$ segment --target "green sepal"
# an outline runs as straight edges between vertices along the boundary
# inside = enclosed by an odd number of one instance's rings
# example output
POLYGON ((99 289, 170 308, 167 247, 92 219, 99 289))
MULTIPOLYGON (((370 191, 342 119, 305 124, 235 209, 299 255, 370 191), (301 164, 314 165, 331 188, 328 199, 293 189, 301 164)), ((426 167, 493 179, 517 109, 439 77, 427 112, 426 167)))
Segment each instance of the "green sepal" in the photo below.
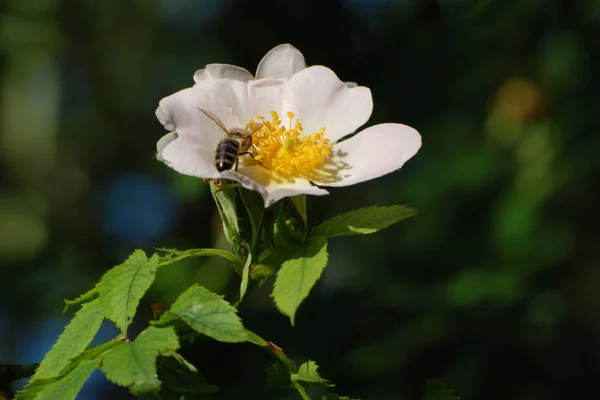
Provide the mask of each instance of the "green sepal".
POLYGON ((265 212, 264 201, 262 197, 258 192, 249 190, 244 188, 239 188, 239 193, 251 223, 251 228, 252 236, 250 240, 250 249, 253 250, 259 238, 265 212))
POLYGON ((221 187, 219 187, 213 182, 210 183, 211 192, 216 204, 222 220, 224 229, 224 233, 227 240, 232 246, 235 252, 238 253, 241 245, 243 243, 240 232, 239 222, 239 216, 237 210, 237 199, 238 191, 234 189, 238 187, 224 181, 221 181, 221 187))
POLYGON ((306 196, 306 195, 302 194, 303 195, 292 196, 291 199, 298 213, 301 217, 306 228, 308 221, 307 213, 306 196))
POLYGON ((290 247, 298 248, 304 240, 304 231, 300 231, 296 228, 294 219, 288 215, 283 206, 279 207, 276 220, 273 226, 273 245, 275 249, 290 247))
POLYGON ((249 275, 250 268, 252 261, 252 253, 248 253, 248 256, 245 264, 242 271, 242 277, 240 285, 240 291, 239 296, 238 303, 242 301, 243 297, 244 297, 248 287, 249 275))

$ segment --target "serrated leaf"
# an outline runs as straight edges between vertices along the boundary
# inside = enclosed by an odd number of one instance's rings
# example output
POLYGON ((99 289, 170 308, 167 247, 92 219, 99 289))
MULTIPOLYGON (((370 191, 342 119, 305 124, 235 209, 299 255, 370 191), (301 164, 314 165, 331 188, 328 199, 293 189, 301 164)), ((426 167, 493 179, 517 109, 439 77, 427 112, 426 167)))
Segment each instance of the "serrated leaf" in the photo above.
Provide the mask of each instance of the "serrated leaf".
POLYGON ((91 362, 98 364, 101 362, 101 356, 121 343, 117 340, 113 340, 97 346, 91 347, 70 361, 68 365, 62 370, 60 375, 56 377, 47 379, 33 379, 22 392, 19 393, 19 399, 37 399, 36 395, 43 391, 44 398, 50 398, 54 394, 56 390, 67 390, 69 394, 71 390, 76 393, 79 389, 75 390, 76 388, 70 383, 78 377, 83 372, 80 370, 73 372, 73 370, 84 364, 91 362))
POLYGON ((142 394, 155 391, 161 386, 157 376, 156 358, 162 353, 172 352, 179 348, 179 341, 173 327, 159 328, 152 327, 145 330, 132 342, 124 342, 102 356, 102 370, 110 381, 121 386, 129 387, 133 394, 142 394))
POLYGON ((155 279, 156 271, 159 261, 159 257, 155 253, 149 260, 143 250, 135 250, 133 254, 123 263, 108 271, 102 278, 99 284, 99 297, 106 317, 115 323, 120 330, 126 335, 128 326, 130 325, 135 315, 140 300, 151 285, 155 279))
POLYGON ((278 272, 273 291, 272 296, 279 310, 290 318, 292 325, 294 324, 295 316, 297 309, 301 303, 308 295, 310 291, 321 275, 328 262, 327 244, 327 240, 323 238, 316 238, 306 243, 300 253, 294 257, 282 263, 281 268, 278 272))
POLYGON ((243 342, 248 340, 248 337, 240 319, 237 314, 237 310, 233 307, 220 296, 209 291, 201 286, 196 285, 183 292, 171 307, 170 312, 176 314, 195 330, 214 339, 224 342, 243 342))
POLYGON ((91 301, 92 300, 97 297, 98 293, 98 285, 97 285, 92 288, 92 289, 73 300, 69 300, 65 299, 64 301, 65 303, 65 307, 64 311, 66 311, 69 307, 87 302, 91 301))
POLYGON ((98 331, 104 319, 103 309, 98 298, 83 305, 59 337, 57 341, 41 362, 32 379, 46 379, 58 376, 71 359, 83 352, 92 340, 98 331))
POLYGON ((396 206, 374 206, 351 211, 337 216, 323 222, 314 228, 309 235, 312 237, 334 237, 358 234, 368 234, 373 233, 390 226, 407 218, 417 214, 417 210, 404 206, 394 205, 396 206))
POLYGON ((292 375, 292 380, 299 381, 316 384, 327 384, 327 380, 321 377, 320 376, 317 371, 319 366, 313 361, 309 360, 301 365, 300 366, 297 373, 292 375))
POLYGON ((191 364, 184 360, 186 364, 182 364, 172 357, 160 357, 157 362, 159 378, 163 385, 179 393, 212 393, 218 390, 217 386, 209 384, 204 377, 195 370, 191 370, 186 366, 191 364))
POLYGON ((58 377, 49 379, 41 379, 33 381, 23 391, 18 393, 15 400, 70 400, 75 399, 78 393, 91 374, 99 365, 99 360, 86 360, 78 363, 67 373, 58 377))
POLYGON ((439 380, 435 379, 429 379, 426 384, 426 389, 425 400, 458 400, 461 398, 456 395, 454 390, 450 388, 447 384, 439 380))

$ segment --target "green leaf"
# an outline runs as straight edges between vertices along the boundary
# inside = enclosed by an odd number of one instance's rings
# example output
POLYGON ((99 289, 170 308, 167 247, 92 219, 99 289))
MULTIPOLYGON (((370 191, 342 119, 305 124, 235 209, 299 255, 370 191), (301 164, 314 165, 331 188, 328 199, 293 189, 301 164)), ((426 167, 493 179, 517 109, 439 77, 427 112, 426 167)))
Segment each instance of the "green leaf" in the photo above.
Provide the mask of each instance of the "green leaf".
POLYGON ((107 272, 102 278, 99 284, 100 300, 106 317, 115 323, 120 330, 126 335, 128 326, 130 325, 136 313, 139 302, 154 280, 159 261, 159 257, 155 253, 149 260, 143 250, 136 250, 124 263, 115 267, 107 272))
POLYGON ((186 361, 185 364, 180 363, 175 357, 160 357, 157 361, 158 371, 158 375, 163 385, 179 393, 212 393, 218 390, 217 386, 209 384, 203 376, 199 374, 195 368, 189 369, 190 364, 186 361))
POLYGON ((426 384, 426 389, 425 400, 456 400, 461 399, 455 393, 455 391, 449 387, 446 383, 436 379, 429 379, 426 384))
POLYGON ((303 221, 305 226, 306 226, 308 221, 307 218, 306 196, 307 195, 297 195, 297 196, 290 197, 292 201, 303 221))
POLYGON ((242 265, 242 260, 231 252, 225 250, 208 248, 210 249, 190 249, 181 251, 175 249, 159 248, 156 250, 167 254, 161 257, 160 256, 159 267, 161 267, 172 264, 187 258, 205 256, 218 256, 223 258, 232 263, 236 269, 241 269, 242 265))
POLYGON ((351 211, 337 216, 323 222, 314 228, 309 235, 312 237, 334 237, 358 234, 368 234, 373 233, 390 226, 407 218, 417 214, 417 210, 404 206, 374 206, 351 211))
POLYGON ((301 365, 300 366, 297 373, 292 375, 292 380, 315 384, 327 384, 327 380, 321 377, 317 372, 318 366, 314 361, 309 360, 301 365))
POLYGON ((241 241, 239 224, 238 223, 238 216, 236 204, 237 191, 232 187, 228 187, 228 183, 222 182, 222 188, 217 187, 217 185, 212 182, 210 184, 212 195, 215 201, 221 217, 224 227, 224 231, 226 238, 230 244, 236 248, 240 245, 241 241))
POLYGON ((249 330, 246 330, 247 337, 247 341, 261 347, 266 347, 269 343, 253 332, 249 330))
POLYGON ((15 400, 70 400, 75 399, 78 393, 91 374, 99 365, 99 360, 86 360, 78 363, 65 374, 55 378, 35 380, 16 396, 15 400))
POLYGON ((89 376, 84 367, 93 364, 96 368, 100 364, 101 358, 104 354, 122 343, 116 340, 113 340, 97 346, 91 347, 70 361, 68 365, 63 370, 59 376, 47 379, 33 379, 27 386, 17 397, 19 399, 53 399, 55 394, 59 393, 61 397, 56 397, 61 399, 65 396, 72 394, 72 397, 64 397, 65 399, 74 398, 84 382, 89 376))
POLYGON ((292 325, 294 324, 295 314, 300 304, 308 295, 310 291, 321 275, 328 262, 327 244, 327 240, 323 238, 317 238, 306 243, 300 253, 294 257, 282 263, 281 268, 278 272, 272 295, 279 310, 290 318, 292 325))
POLYGON ((163 316, 168 319, 167 314, 174 313, 182 319, 196 331, 222 342, 243 342, 248 340, 248 337, 240 319, 237 315, 237 310, 219 296, 200 286, 196 285, 183 292, 172 306, 170 311, 163 316))
POLYGON ((157 376, 156 358, 161 354, 176 351, 179 347, 179 342, 175 331, 172 327, 160 328, 152 327, 145 330, 132 342, 123 342, 103 356, 101 369, 109 380, 118 385, 129 387, 132 393, 137 395, 156 391, 161 386, 157 376))
POLYGON ((98 285, 96 285, 90 290, 77 298, 73 300, 64 300, 65 304, 65 308, 64 311, 66 311, 69 307, 87 302, 88 302, 94 299, 98 294, 98 285))
POLYGON ((40 364, 32 379, 45 379, 58 376, 71 359, 83 352, 92 340, 98 331, 104 319, 102 307, 99 300, 96 299, 88 303, 84 304, 67 326, 54 345, 40 364))
POLYGON ((258 239, 265 211, 264 201, 261 195, 257 192, 242 188, 240 188, 240 195, 250 219, 252 227, 251 249, 253 249, 258 239))

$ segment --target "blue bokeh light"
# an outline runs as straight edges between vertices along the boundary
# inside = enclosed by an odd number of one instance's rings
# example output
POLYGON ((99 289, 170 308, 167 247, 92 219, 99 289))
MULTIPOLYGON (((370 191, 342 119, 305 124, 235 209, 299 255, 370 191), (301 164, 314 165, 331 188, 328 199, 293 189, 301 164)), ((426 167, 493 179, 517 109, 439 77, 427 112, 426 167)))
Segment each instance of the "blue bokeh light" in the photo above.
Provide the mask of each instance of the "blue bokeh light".
POLYGON ((106 187, 102 205, 102 223, 104 232, 119 239, 138 241, 150 241, 165 234, 173 225, 177 212, 178 202, 167 186, 152 179, 136 174, 129 174, 117 178, 106 187))

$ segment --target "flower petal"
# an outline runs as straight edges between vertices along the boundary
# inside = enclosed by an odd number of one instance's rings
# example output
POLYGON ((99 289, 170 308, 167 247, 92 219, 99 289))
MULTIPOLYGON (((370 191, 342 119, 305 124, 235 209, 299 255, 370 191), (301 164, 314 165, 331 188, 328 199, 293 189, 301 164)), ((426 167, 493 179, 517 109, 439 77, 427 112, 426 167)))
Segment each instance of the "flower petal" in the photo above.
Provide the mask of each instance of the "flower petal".
POLYGON ((284 84, 286 81, 283 79, 262 79, 249 82, 248 87, 249 108, 252 118, 256 118, 256 116, 268 116, 270 111, 281 112, 282 101, 281 101, 284 84))
POLYGON ((414 156, 421 146, 421 136, 416 130, 408 126, 400 124, 387 123, 370 127, 360 132, 353 137, 336 145, 334 151, 333 161, 345 164, 349 166, 339 172, 340 180, 336 182, 323 183, 315 182, 323 186, 346 186, 376 178, 397 170, 409 159, 414 156))
POLYGON ((263 57, 258 66, 256 74, 256 79, 273 78, 279 78, 288 79, 293 75, 306 67, 305 59, 301 52, 293 46, 289 44, 281 44, 272 49, 263 57))
POLYGON ((321 66, 314 66, 305 69, 294 75, 285 85, 283 92, 283 109, 293 112, 303 125, 305 134, 311 134, 325 127, 325 136, 333 142, 353 132, 365 123, 371 115, 373 104, 370 90, 364 86, 350 87, 340 80, 331 69, 321 66))
POLYGON ((216 80, 210 79, 199 82, 194 87, 182 90, 172 95, 162 99, 156 112, 157 117, 167 130, 176 130, 181 137, 190 135, 194 136, 210 134, 220 138, 224 133, 219 127, 202 113, 199 108, 210 112, 218 117, 228 129, 245 127, 250 114, 247 90, 247 84, 242 82, 223 79, 216 80))
POLYGON ((285 197, 302 194, 317 195, 328 195, 328 191, 312 185, 307 180, 301 179, 297 179, 293 182, 279 181, 274 180, 269 173, 259 166, 251 166, 247 167, 240 167, 239 172, 233 171, 227 171, 221 174, 223 178, 235 180, 239 182, 245 187, 252 190, 258 191, 262 196, 266 207, 268 207, 277 201, 285 197))
POLYGON ((219 174, 214 163, 214 151, 215 147, 200 138, 188 137, 181 137, 174 139, 171 132, 159 141, 157 145, 158 151, 157 158, 171 168, 180 173, 187 175, 203 178, 218 178, 219 174))
POLYGON ((169 144, 173 141, 178 138, 177 132, 173 131, 163 136, 157 143, 157 154, 156 156, 158 160, 162 162, 166 162, 162 157, 162 152, 167 146, 169 144))
POLYGON ((213 64, 209 64, 203 69, 197 70, 194 75, 194 81, 198 83, 204 80, 211 79, 230 79, 243 82, 247 82, 254 79, 253 75, 247 70, 241 67, 227 64, 220 64, 217 63, 213 64))

